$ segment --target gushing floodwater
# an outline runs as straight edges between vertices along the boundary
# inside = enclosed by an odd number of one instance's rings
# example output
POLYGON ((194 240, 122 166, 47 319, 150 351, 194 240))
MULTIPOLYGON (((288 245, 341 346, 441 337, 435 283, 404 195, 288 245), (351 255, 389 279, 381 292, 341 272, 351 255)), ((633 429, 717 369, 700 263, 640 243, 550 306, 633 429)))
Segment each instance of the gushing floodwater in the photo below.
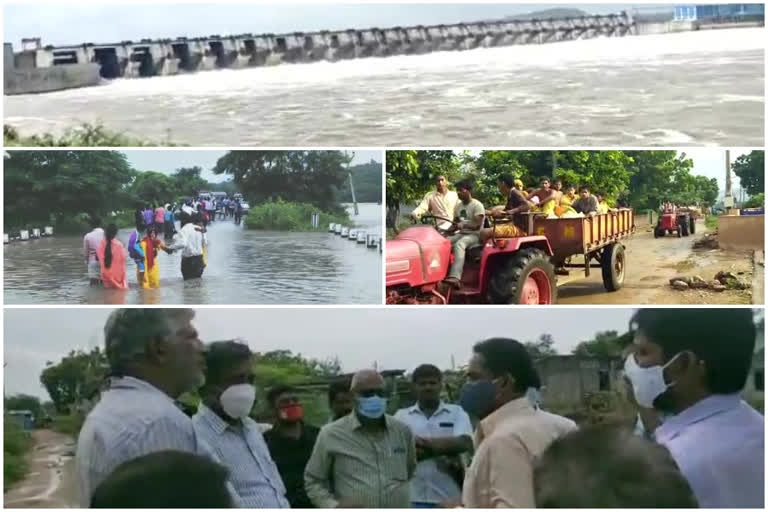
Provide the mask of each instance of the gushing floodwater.
MULTIPOLYGON (((247 230, 221 219, 208 227, 208 265, 201 280, 183 281, 180 270, 180 253, 158 255, 161 280, 160 289, 142 290, 136 287, 136 266, 130 259, 127 264, 130 289, 126 292, 89 286, 82 254, 82 236, 60 236, 27 242, 15 242, 4 247, 5 303, 10 304, 330 304, 382 304, 381 257, 378 249, 370 249, 327 232, 307 233, 271 232, 247 230)), ((361 203, 359 216, 350 215, 354 222, 369 233, 381 233, 381 205, 361 203)), ((131 230, 120 231, 118 238, 126 245, 131 230)))
POLYGON ((204 146, 260 145, 283 146, 312 145, 524 146, 561 145, 697 146, 708 145, 763 146, 764 137, 764 30, 757 28, 701 31, 662 35, 606 38, 526 46, 515 46, 428 54, 207 72, 176 76, 117 80, 102 86, 41 95, 5 96, 6 121, 25 133, 56 132, 83 122, 103 122, 108 128, 157 140, 204 146))

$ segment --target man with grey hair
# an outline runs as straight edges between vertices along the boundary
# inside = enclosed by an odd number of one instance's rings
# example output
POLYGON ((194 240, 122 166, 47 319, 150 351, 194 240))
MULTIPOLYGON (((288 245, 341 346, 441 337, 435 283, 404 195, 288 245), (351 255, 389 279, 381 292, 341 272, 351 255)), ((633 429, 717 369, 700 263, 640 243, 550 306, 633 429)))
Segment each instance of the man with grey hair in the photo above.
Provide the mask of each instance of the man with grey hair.
POLYGON ((110 382, 100 401, 87 417, 79 435, 76 457, 81 507, 88 508, 95 488, 122 463, 153 452, 171 450, 193 453, 205 452, 198 443, 191 420, 175 405, 174 400, 184 392, 193 390, 203 384, 203 346, 191 322, 195 313, 189 309, 149 309, 125 308, 114 311, 106 322, 105 335, 106 354, 110 369, 110 382))
POLYGON ((362 370, 354 375, 350 389, 355 398, 355 408, 353 412, 322 428, 304 473, 307 495, 317 508, 409 508, 411 504, 409 484, 416 468, 416 453, 413 435, 407 426, 385 413, 387 404, 384 378, 374 370, 362 370))

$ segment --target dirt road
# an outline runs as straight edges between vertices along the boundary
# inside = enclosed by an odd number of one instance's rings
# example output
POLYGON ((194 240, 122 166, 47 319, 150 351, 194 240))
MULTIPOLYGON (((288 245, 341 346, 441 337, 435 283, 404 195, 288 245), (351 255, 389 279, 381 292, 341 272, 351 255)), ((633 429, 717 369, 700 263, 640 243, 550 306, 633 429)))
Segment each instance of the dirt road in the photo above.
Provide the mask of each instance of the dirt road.
POLYGON ((4 495, 4 508, 71 508, 78 507, 74 458, 75 442, 70 436, 49 430, 35 430, 33 434, 34 444, 28 456, 29 468, 26 478, 15 485, 4 495))
MULTIPOLYGON (((559 287, 558 304, 752 304, 752 294, 750 290, 729 290, 722 292, 702 290, 675 291, 669 285, 669 279, 682 275, 699 275, 708 280, 712 280, 718 271, 729 271, 750 284, 754 270, 751 254, 713 250, 696 250, 692 248, 694 241, 701 238, 708 231, 703 222, 697 222, 697 235, 680 238, 671 235, 655 240, 650 225, 639 226, 634 236, 625 241, 626 251, 626 273, 624 287, 617 292, 607 293, 603 286, 600 268, 593 269, 589 279, 577 279, 559 287)), ((763 297, 755 297, 755 302, 763 304, 763 297)), ((578 276, 579 270, 573 269, 570 276, 578 276)))

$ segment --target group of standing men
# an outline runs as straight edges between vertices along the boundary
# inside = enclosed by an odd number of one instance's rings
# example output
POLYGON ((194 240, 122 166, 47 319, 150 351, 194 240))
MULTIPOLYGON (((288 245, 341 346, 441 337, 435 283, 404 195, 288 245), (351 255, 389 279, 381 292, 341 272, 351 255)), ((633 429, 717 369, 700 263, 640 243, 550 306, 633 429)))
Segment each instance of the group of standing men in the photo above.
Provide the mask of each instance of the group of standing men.
POLYGON ((123 309, 111 314, 105 329, 106 350, 112 382, 86 420, 78 439, 77 464, 82 506, 121 508, 157 507, 340 508, 429 508, 463 506, 469 508, 552 507, 593 508, 763 508, 764 496, 764 418, 740 399, 755 348, 755 328, 750 310, 644 309, 634 316, 635 341, 628 349, 624 370, 639 412, 640 435, 625 427, 577 427, 573 421, 546 411, 528 397, 531 389, 542 385, 525 345, 507 338, 491 338, 475 345, 458 405, 441 400, 442 373, 429 363, 418 367, 412 375, 416 404, 387 415, 387 385, 375 370, 357 371, 348 388, 331 390, 334 419, 319 430, 304 421, 303 407, 294 388, 274 387, 266 397, 276 422, 267 433, 250 416, 256 395, 253 355, 247 344, 230 341, 202 345, 191 322, 194 313, 185 309, 123 309), (197 389, 202 401, 191 420, 173 402, 177 396, 197 389))

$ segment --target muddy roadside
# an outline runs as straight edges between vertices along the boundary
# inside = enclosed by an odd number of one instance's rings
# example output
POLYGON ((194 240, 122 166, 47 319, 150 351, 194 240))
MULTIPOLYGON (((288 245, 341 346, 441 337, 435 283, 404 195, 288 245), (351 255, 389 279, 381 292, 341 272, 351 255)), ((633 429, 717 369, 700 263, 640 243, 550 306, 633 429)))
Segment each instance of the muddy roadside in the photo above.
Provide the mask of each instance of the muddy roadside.
POLYGON ((25 478, 16 484, 4 494, 4 508, 74 508, 78 507, 74 452, 75 452, 75 441, 70 436, 50 430, 43 429, 32 431, 34 445, 28 455, 29 469, 25 478))
POLYGON ((713 233, 702 222, 698 222, 696 235, 680 238, 673 236, 654 238, 652 228, 647 225, 638 227, 635 235, 625 241, 626 251, 626 273, 624 287, 617 292, 607 293, 603 287, 600 269, 593 269, 592 275, 587 279, 576 280, 563 285, 559 290, 558 304, 724 304, 730 305, 764 303, 762 289, 753 285, 753 280, 762 275, 762 253, 724 251, 718 248, 705 246, 696 250, 693 246, 713 233), (670 280, 679 276, 699 276, 710 282, 718 272, 729 272, 748 285, 746 289, 728 288, 722 291, 701 289, 675 290, 670 284, 670 280))

